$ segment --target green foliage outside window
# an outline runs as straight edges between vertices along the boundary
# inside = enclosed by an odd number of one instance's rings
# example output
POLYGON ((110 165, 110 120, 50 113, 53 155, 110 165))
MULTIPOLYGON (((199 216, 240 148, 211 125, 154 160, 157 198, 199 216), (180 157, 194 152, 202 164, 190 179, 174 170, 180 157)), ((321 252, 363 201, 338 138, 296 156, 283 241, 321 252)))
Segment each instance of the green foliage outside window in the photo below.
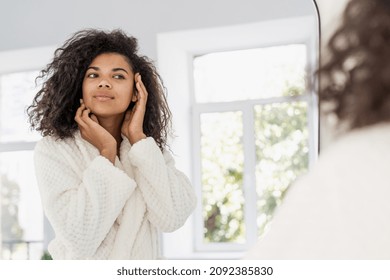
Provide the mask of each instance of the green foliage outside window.
POLYGON ((226 113, 219 113, 203 114, 201 118, 202 139, 201 137, 202 175, 203 196, 204 240, 207 242, 244 242, 245 230, 245 226, 243 222, 244 210, 243 212, 244 202, 242 187, 243 175, 242 112, 228 112, 226 113))
MULTIPOLYGON (((243 171, 242 116, 241 112, 228 112, 226 113, 218 113, 202 114, 201 119, 202 138, 201 142, 203 207, 204 229, 204 241, 209 242, 231 242, 240 243, 245 242, 244 199, 242 188, 243 182, 243 171)), ((285 102, 254 106, 255 123, 256 163, 256 180, 257 202, 257 216, 258 236, 262 235, 276 208, 282 201, 290 184, 299 176, 307 171, 309 158, 307 112, 307 102, 302 100, 297 102, 285 102)), ((302 94, 303 88, 289 86, 286 90, 284 96, 290 96, 302 94)))
POLYGON ((255 107, 256 155, 257 159, 256 172, 256 181, 257 193, 259 197, 258 202, 258 217, 257 221, 258 229, 258 234, 262 235, 267 224, 271 219, 275 209, 282 201, 290 184, 300 175, 307 171, 309 155, 307 121, 307 102, 294 102, 292 103, 279 103, 255 107))
POLYGON ((20 197, 20 189, 19 185, 15 182, 9 179, 6 174, 1 174, 1 182, 0 180, 1 188, 0 186, 1 192, 1 235, 3 240, 18 240, 22 239, 23 235, 23 230, 19 223, 19 214, 18 205, 20 197))

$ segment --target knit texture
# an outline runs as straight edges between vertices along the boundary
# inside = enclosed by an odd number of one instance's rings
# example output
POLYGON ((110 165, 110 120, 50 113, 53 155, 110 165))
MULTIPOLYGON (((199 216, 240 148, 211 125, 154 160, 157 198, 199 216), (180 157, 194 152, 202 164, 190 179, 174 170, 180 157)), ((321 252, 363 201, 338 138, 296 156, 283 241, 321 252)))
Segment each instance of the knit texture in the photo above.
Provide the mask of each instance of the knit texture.
POLYGON ((36 144, 34 156, 36 174, 45 213, 53 228, 56 236, 49 244, 49 251, 54 259, 156 259, 159 255, 158 235, 160 231, 169 232, 180 228, 195 208, 196 202, 194 191, 187 177, 175 168, 173 159, 168 151, 161 152, 153 138, 149 137, 131 146, 124 136, 120 149, 120 159, 117 157, 114 165, 107 159, 99 154, 97 149, 82 138, 78 131, 73 139, 56 140, 52 137, 45 137, 36 144))

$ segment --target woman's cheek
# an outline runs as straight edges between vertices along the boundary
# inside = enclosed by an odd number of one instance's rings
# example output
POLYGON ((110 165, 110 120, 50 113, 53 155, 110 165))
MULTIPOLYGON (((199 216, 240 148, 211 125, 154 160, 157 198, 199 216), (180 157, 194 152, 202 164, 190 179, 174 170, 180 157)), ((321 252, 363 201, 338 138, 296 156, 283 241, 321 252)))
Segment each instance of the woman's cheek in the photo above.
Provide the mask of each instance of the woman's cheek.
POLYGON ((91 107, 92 102, 92 100, 91 102, 92 97, 89 93, 88 95, 88 91, 85 91, 83 88, 83 101, 87 108, 89 108, 90 105, 91 107))

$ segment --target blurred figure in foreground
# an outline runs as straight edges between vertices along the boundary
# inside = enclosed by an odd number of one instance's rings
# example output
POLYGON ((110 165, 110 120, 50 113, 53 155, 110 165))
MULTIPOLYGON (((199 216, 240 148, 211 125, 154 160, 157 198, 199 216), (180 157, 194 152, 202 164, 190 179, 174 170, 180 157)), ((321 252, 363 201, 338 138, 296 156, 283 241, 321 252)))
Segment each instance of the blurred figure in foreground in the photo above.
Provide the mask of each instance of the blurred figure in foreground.
POLYGON ((390 259, 390 66, 390 0, 351 0, 344 11, 342 24, 329 40, 329 60, 319 70, 321 81, 325 86, 320 93, 321 108, 326 110, 328 116, 337 117, 339 127, 343 128, 344 133, 320 155, 320 159, 308 175, 296 182, 290 189, 283 204, 276 214, 268 232, 246 257, 250 259, 390 259))

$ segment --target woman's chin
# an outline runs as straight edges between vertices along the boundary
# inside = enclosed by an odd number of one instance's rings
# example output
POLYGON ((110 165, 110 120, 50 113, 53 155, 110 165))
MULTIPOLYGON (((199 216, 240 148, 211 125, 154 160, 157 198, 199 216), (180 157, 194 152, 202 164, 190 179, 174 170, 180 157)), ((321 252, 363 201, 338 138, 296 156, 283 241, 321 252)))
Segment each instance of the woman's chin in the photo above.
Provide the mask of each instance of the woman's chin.
POLYGON ((105 118, 122 117, 124 114, 124 112, 118 111, 113 111, 95 110, 91 110, 91 113, 95 115, 98 118, 105 118))

